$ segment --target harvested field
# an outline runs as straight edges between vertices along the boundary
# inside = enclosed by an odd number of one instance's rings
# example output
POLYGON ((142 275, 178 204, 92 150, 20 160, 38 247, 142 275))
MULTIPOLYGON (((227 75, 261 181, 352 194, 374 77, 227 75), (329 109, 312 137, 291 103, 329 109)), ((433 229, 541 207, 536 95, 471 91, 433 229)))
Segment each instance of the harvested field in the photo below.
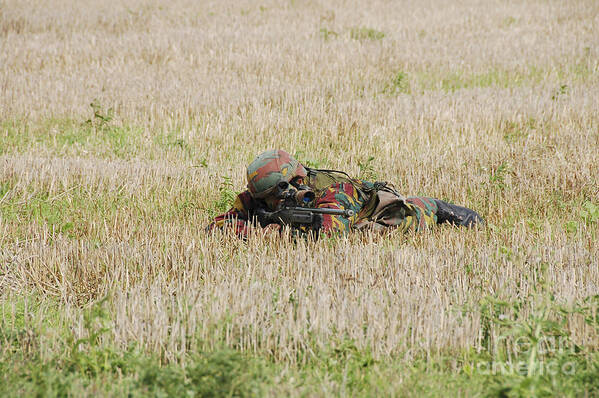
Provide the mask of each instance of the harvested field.
POLYGON ((236 2, 154 1, 7 1, 0 2, 0 374, 1 395, 263 395, 323 396, 334 395, 591 395, 599 394, 599 240, 599 4, 595 1, 484 1, 361 2, 337 1, 236 2), (309 166, 344 170, 357 177, 392 182, 401 193, 448 200, 477 210, 487 221, 486 227, 472 230, 444 227, 420 234, 357 234, 297 242, 257 231, 245 242, 227 232, 205 233, 205 225, 229 207, 235 194, 245 189, 245 167, 259 153, 270 148, 283 148, 309 166))

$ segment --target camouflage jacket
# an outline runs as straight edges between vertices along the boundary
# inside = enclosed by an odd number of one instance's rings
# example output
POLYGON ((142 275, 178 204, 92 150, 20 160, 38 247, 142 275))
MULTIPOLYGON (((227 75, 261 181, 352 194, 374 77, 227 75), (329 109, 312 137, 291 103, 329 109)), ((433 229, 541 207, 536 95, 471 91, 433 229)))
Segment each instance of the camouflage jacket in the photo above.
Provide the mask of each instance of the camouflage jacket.
MULTIPOLYGON (((414 197, 404 198, 385 183, 375 183, 351 178, 346 173, 330 170, 311 169, 307 168, 308 176, 304 180, 304 184, 310 187, 315 193, 316 198, 313 203, 314 208, 350 209, 354 211, 355 215, 349 218, 335 215, 323 215, 319 231, 327 234, 336 233, 344 233, 354 229, 379 229, 391 227, 399 228, 404 231, 412 230, 418 231, 436 223, 436 204, 431 198, 414 197)), ((257 209, 266 207, 265 202, 253 198, 248 190, 237 195, 232 208, 225 213, 216 217, 206 229, 211 230, 217 228, 232 228, 238 236, 246 237, 252 227, 256 227, 255 213, 257 209)))

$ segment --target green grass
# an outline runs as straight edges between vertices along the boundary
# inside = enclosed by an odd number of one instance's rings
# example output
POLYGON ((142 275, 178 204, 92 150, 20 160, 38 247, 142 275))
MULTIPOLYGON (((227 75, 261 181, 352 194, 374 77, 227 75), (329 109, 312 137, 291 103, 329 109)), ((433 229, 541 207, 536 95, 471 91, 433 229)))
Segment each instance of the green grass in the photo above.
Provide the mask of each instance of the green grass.
POLYGON ((94 155, 112 158, 128 158, 138 153, 143 143, 140 129, 129 126, 123 126, 111 125, 106 122, 96 123, 90 120, 84 121, 79 121, 71 119, 49 119, 34 125, 20 119, 4 121, 0 124, 0 154, 24 152, 32 147, 48 150, 57 155, 94 155))
MULTIPOLYGON (((421 91, 426 90, 441 90, 447 92, 453 92, 463 89, 494 87, 504 88, 525 87, 536 86, 549 79, 564 82, 588 81, 596 79, 596 74, 588 56, 586 55, 573 62, 563 63, 557 63, 548 67, 541 67, 534 65, 529 65, 525 68, 515 69, 506 69, 497 67, 482 71, 449 70, 435 69, 408 71, 398 71, 386 83, 383 92, 391 94, 409 93, 413 90, 421 91)), ((552 99, 556 99, 567 94, 568 83, 563 83, 556 86, 552 99)))
POLYGON ((182 154, 185 159, 192 160, 200 167, 207 167, 206 158, 200 154, 195 152, 193 143, 183 137, 180 131, 163 131, 153 133, 151 137, 146 136, 140 127, 117 123, 111 119, 98 119, 78 120, 66 118, 60 119, 53 118, 34 123, 21 119, 6 120, 0 122, 0 155, 7 154, 23 153, 34 148, 58 156, 79 156, 88 157, 92 156, 109 159, 133 159, 141 153, 148 155, 152 159, 162 158, 169 153, 177 157, 182 154))
POLYGON ((77 337, 61 312, 59 303, 46 297, 31 295, 23 297, 5 296, 0 306, 0 395, 5 396, 60 396, 92 394, 142 396, 195 396, 199 397, 285 395, 292 392, 309 395, 379 396, 384 395, 419 396, 460 395, 501 397, 594 395, 599 393, 599 355, 589 347, 582 347, 570 340, 566 325, 576 316, 599 331, 598 295, 569 307, 557 302, 543 281, 543 269, 538 269, 539 289, 527 298, 509 301, 490 296, 461 310, 479 312, 481 316, 482 342, 480 347, 458 352, 413 352, 404 358, 400 355, 384 360, 375 359, 368 349, 361 349, 350 339, 333 340, 325 347, 314 345, 303 350, 295 365, 279 363, 267 353, 250 353, 223 346, 206 350, 201 341, 191 338, 189 353, 174 361, 168 361, 162 354, 142 352, 134 345, 120 347, 111 340, 112 323, 109 296, 83 310, 83 337, 77 337), (534 301, 532 312, 524 314, 525 302, 534 301))
POLYGON ((216 202, 201 207, 203 192, 177 187, 177 193, 173 198, 172 187, 158 185, 141 195, 134 196, 119 189, 111 189, 101 184, 90 190, 74 181, 68 187, 50 192, 50 187, 45 185, 31 186, 23 190, 16 188, 16 180, 6 180, 0 183, 0 199, 4 198, 0 204, 0 219, 7 225, 12 225, 11 239, 27 239, 30 225, 39 225, 52 234, 60 234, 72 239, 90 239, 94 241, 103 240, 106 233, 105 222, 112 226, 118 217, 130 216, 138 220, 145 220, 145 228, 157 227, 156 221, 167 223, 186 218, 199 212, 205 212, 213 216, 227 209, 231 204, 234 196, 229 179, 225 179, 221 188, 221 198, 216 202))
POLYGON ((372 28, 362 27, 355 27, 350 30, 350 38, 354 40, 358 40, 360 41, 365 40, 369 40, 374 41, 383 39, 385 37, 385 33, 372 28))

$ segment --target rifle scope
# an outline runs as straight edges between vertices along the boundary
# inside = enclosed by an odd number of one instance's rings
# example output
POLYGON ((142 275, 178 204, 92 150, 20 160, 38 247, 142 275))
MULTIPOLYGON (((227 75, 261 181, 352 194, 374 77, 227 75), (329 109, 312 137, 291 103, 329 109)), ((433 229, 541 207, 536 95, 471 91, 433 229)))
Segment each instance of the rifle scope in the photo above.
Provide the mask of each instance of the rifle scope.
POLYGON ((281 182, 278 184, 279 194, 276 196, 280 199, 300 205, 304 205, 307 204, 315 199, 315 195, 313 191, 307 189, 297 190, 288 190, 288 184, 285 182, 281 182))

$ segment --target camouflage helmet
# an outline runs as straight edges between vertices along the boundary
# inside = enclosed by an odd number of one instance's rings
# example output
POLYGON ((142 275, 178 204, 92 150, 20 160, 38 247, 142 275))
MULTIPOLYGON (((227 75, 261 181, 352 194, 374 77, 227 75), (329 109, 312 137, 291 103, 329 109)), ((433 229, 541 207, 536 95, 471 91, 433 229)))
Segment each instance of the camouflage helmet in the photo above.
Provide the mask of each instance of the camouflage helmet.
POLYGON ((258 155, 250 164, 247 169, 248 188, 252 196, 256 198, 263 198, 269 195, 275 188, 280 181, 290 182, 295 177, 306 177, 307 173, 303 165, 287 152, 282 150, 268 150, 258 155))

